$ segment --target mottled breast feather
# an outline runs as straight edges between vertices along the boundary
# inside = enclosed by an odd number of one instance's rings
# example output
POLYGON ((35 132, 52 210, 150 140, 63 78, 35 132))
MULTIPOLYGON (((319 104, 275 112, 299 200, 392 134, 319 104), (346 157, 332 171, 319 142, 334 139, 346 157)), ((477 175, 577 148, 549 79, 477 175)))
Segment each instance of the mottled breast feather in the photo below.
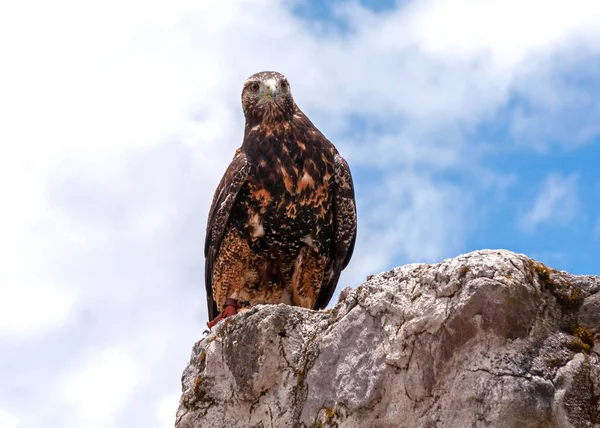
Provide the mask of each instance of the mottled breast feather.
POLYGON ((350 170, 346 161, 339 154, 335 156, 335 165, 333 194, 333 202, 335 237, 335 242, 331 249, 333 253, 325 272, 324 283, 316 302, 315 309, 321 309, 326 307, 334 292, 342 270, 347 266, 351 258, 353 252, 356 239, 357 229, 357 218, 354 194, 354 186, 350 170))
POLYGON ((248 176, 251 165, 246 155, 239 148, 221 180, 215 192, 209 213, 207 226, 204 252, 206 257, 205 264, 205 281, 209 318, 212 320, 218 313, 216 305, 213 300, 212 285, 213 264, 228 224, 230 214, 238 193, 248 176))

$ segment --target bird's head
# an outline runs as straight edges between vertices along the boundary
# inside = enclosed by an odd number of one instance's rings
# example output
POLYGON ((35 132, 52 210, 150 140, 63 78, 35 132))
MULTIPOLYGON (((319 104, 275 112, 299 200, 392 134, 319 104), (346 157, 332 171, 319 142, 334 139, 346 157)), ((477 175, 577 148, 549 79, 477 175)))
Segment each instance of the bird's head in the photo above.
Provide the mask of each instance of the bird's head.
POLYGON ((255 74, 249 77, 244 84, 242 92, 242 107, 247 120, 254 123, 269 122, 273 122, 289 120, 294 113, 295 105, 290 89, 290 85, 284 75, 273 71, 263 71, 255 74))

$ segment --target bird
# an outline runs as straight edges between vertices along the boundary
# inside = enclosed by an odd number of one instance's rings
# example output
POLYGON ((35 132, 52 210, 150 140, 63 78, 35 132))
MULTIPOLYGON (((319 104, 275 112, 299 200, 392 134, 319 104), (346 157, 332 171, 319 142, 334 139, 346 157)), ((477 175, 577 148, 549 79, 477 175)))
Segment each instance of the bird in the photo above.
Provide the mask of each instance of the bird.
POLYGON ((357 215, 353 180, 349 166, 336 148, 296 105, 287 78, 279 72, 265 71, 251 75, 243 84, 241 102, 245 120, 243 140, 218 185, 209 211, 205 242, 205 283, 210 329, 220 321, 254 305, 282 303, 317 310, 325 308, 333 295, 341 273, 352 257, 357 233, 357 215))

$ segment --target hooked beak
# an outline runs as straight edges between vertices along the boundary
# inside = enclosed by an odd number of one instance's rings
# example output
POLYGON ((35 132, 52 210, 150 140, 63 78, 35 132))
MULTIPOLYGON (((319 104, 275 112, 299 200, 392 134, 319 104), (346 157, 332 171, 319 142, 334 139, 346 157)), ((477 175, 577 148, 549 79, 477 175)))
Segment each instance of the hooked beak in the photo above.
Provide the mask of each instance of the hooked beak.
POLYGON ((275 100, 278 93, 278 85, 276 80, 274 79, 268 79, 266 83, 266 87, 265 98, 270 97, 273 101, 275 100))

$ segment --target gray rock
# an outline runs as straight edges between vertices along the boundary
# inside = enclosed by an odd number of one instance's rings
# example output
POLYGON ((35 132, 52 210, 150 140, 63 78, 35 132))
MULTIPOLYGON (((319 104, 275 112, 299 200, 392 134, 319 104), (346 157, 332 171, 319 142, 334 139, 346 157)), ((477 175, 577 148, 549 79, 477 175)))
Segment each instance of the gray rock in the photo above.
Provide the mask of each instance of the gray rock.
POLYGON ((357 289, 345 288, 332 311, 319 312, 283 305, 258 306, 218 324, 208 336, 196 343, 182 378, 183 392, 176 418, 176 428, 219 427, 419 427, 431 428, 484 427, 600 427, 600 370, 596 331, 600 324, 600 277, 570 275, 549 268, 522 255, 504 251, 483 251, 463 255, 435 265, 411 264, 372 277, 357 289))

